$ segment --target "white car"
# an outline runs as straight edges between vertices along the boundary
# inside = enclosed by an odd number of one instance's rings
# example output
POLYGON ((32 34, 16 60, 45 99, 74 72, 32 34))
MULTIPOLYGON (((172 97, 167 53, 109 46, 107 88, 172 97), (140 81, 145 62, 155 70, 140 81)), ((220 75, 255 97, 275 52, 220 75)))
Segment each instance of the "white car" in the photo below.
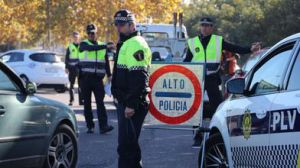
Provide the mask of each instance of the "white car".
MULTIPOLYGON (((300 32, 281 41, 271 48, 254 66, 244 78, 238 78, 230 80, 227 84, 228 90, 233 95, 219 106, 210 123, 208 137, 205 144, 204 167, 210 167, 251 168, 271 168, 275 167, 282 168, 300 168, 300 68, 300 32)), ((200 159, 202 156, 200 151, 200 159)))
POLYGON ((2 54, 0 58, 3 62, 14 70, 25 82, 30 81, 36 83, 39 88, 53 88, 60 93, 65 92, 67 86, 69 82, 67 74, 65 72, 65 65, 58 56, 54 53, 49 51, 33 50, 27 50, 12 50, 2 54))

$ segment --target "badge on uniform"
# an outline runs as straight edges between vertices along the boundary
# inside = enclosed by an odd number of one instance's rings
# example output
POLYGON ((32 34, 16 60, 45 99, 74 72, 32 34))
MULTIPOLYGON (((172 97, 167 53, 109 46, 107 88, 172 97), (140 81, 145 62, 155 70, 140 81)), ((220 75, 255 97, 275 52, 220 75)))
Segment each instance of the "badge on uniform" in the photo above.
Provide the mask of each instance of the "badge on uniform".
POLYGON ((75 52, 75 49, 72 49, 72 52, 75 52))
POLYGON ((252 122, 251 113, 249 109, 247 109, 244 114, 243 118, 243 122, 242 125, 244 138, 247 140, 250 138, 251 132, 252 122))
POLYGON ((134 56, 134 57, 137 61, 141 61, 144 60, 144 51, 142 50, 138 50, 140 51, 135 52, 133 56, 134 56))
POLYGON ((200 52, 200 48, 198 46, 196 49, 195 47, 195 52, 198 52, 196 53, 200 52))

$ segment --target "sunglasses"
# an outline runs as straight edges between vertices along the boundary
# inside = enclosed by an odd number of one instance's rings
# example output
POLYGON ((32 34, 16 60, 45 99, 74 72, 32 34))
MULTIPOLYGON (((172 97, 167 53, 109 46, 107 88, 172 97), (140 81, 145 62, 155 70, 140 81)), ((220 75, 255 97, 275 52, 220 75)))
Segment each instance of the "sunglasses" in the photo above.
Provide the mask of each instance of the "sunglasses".
POLYGON ((88 35, 95 35, 95 32, 88 32, 88 35))
POLYGON ((114 25, 118 27, 122 27, 126 25, 128 23, 114 23, 114 25))
POLYGON ((211 26, 213 25, 204 23, 199 25, 202 27, 213 27, 211 26))

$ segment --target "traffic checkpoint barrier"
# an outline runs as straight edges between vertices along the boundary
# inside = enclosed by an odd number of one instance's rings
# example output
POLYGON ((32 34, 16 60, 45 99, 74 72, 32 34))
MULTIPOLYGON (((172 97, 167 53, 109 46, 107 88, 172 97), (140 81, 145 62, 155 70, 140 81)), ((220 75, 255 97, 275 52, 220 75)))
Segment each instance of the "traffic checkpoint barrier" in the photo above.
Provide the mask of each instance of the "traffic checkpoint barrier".
POLYGON ((149 83, 151 90, 149 94, 150 104, 149 112, 145 120, 145 128, 160 128, 173 129, 194 130, 194 126, 202 125, 204 84, 204 72, 205 68, 204 64, 196 63, 155 63, 151 65, 149 83))

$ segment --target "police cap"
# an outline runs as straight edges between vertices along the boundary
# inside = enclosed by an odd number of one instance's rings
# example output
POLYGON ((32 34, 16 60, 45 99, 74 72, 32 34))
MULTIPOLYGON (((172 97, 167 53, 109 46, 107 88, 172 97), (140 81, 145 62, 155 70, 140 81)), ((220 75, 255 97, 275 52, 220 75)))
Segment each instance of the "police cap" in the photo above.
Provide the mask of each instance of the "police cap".
POLYGON ((96 28, 95 24, 88 24, 86 28, 86 32, 89 33, 93 33, 91 32, 96 33, 97 31, 97 26, 96 28))
POLYGON ((124 9, 123 9, 119 10, 119 11, 115 13, 114 17, 114 21, 115 25, 120 24, 131 23, 135 22, 135 18, 133 13, 131 11, 124 9))
POLYGON ((213 19, 209 17, 202 17, 200 20, 200 24, 207 24, 212 26, 213 25, 214 25, 213 19))

